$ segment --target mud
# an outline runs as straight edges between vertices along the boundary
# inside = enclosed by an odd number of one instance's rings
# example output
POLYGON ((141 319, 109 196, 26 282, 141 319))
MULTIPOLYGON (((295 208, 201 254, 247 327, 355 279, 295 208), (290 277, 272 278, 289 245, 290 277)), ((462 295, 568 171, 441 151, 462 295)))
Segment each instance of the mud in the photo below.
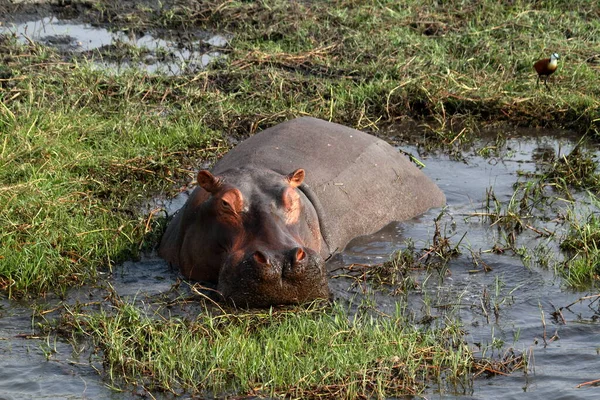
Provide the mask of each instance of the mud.
MULTIPOLYGON (((40 4, 22 4, 23 8, 15 7, 0 12, 5 18, 0 19, 0 35, 7 35, 25 44, 39 44, 56 49, 67 60, 92 60, 94 66, 114 74, 127 70, 142 71, 151 74, 157 73, 169 75, 192 74, 202 70, 216 60, 224 56, 232 36, 199 30, 180 32, 157 28, 140 26, 137 30, 128 25, 114 23, 101 12, 94 12, 94 8, 85 8, 87 3, 78 3, 65 7, 54 7, 51 2, 40 4), (86 12, 80 12, 83 6, 86 12)), ((122 13, 133 15, 140 12, 141 2, 136 7, 130 2, 123 2, 122 13)))

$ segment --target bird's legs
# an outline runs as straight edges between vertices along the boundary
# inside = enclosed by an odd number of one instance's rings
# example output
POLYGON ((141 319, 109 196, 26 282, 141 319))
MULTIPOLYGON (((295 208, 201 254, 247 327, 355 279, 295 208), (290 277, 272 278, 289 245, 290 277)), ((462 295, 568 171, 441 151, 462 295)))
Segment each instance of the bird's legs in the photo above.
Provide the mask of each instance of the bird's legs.
POLYGON ((544 84, 550 93, 552 93, 552 92, 551 88, 547 85, 548 76, 546 76, 544 80, 544 84))

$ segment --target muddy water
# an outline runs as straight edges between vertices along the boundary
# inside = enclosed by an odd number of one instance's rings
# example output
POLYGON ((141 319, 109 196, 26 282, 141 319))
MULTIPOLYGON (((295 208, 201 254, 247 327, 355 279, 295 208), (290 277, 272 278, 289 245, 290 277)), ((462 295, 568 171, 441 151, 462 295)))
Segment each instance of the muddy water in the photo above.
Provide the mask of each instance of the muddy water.
POLYGON ((88 358, 73 351, 73 347, 65 341, 52 336, 48 338, 38 332, 32 325, 32 311, 27 305, 0 300, 0 399, 50 399, 123 398, 116 393, 108 389, 99 377, 97 370, 101 366, 90 363, 88 358))
MULTIPOLYGON (((501 255, 488 252, 503 237, 499 231, 472 215, 480 210, 488 188, 492 186, 498 199, 506 203, 512 195, 520 173, 536 171, 538 154, 546 152, 568 151, 574 144, 564 133, 551 137, 526 131, 526 136, 516 136, 505 143, 495 157, 484 158, 476 154, 466 154, 458 161, 443 155, 424 157, 426 173, 436 181, 447 195, 448 208, 441 220, 442 232, 455 244, 462 238, 461 255, 451 261, 444 275, 421 273, 414 275, 420 287, 409 294, 407 312, 439 318, 446 317, 461 321, 466 336, 473 349, 500 354, 511 348, 529 354, 530 364, 529 373, 518 372, 511 375, 476 379, 473 387, 458 393, 431 391, 427 398, 488 399, 600 399, 600 387, 575 388, 579 384, 600 378, 600 302, 582 301, 563 311, 565 323, 552 318, 552 312, 594 292, 568 290, 552 271, 532 263, 526 268, 521 258, 508 251, 501 255), (473 265, 473 253, 492 269, 486 273, 473 265), (498 313, 494 314, 489 304, 498 304, 498 313)), ((30 310, 24 305, 1 301, 0 306, 0 398, 126 398, 135 396, 129 393, 116 393, 106 387, 94 368, 101 370, 101 364, 84 349, 78 354, 62 339, 35 338, 37 331, 32 325, 30 310)), ((351 263, 370 264, 385 261, 394 250, 404 248, 406 239, 411 239, 418 248, 427 246, 433 235, 433 220, 441 210, 433 210, 411 221, 390 225, 376 235, 355 239, 345 251, 331 260, 328 267, 332 271, 351 263)), ((169 290, 177 276, 160 259, 150 256, 139 262, 128 262, 118 268, 109 282, 121 296, 145 300, 169 290)), ((362 296, 362 287, 353 287, 348 279, 332 278, 331 285, 338 302, 354 302, 362 296)), ((392 312, 398 299, 384 291, 374 293, 377 305, 383 312, 392 312)), ((525 232, 518 237, 518 243, 532 250, 542 240, 534 232, 525 232)), ((549 218, 545 223, 537 221, 536 226, 556 230, 562 229, 549 218)), ((406 151, 417 154, 416 148, 404 147, 406 151)), ((85 294, 87 301, 95 297, 89 291, 85 294)), ((475 148, 485 147, 487 143, 478 143, 475 148)), ((80 292, 69 297, 85 297, 80 292)))
POLYGON ((152 73, 175 75, 204 69, 210 62, 223 55, 221 49, 227 46, 230 39, 225 36, 198 31, 190 34, 197 40, 187 38, 183 42, 166 31, 161 37, 147 33, 137 35, 131 32, 112 31, 86 23, 60 19, 53 16, 37 20, 18 23, 0 23, 0 34, 12 34, 22 43, 32 42, 55 48, 64 54, 92 59, 94 66, 112 73, 117 73, 130 69, 152 73), (142 53, 141 57, 135 53, 142 53))

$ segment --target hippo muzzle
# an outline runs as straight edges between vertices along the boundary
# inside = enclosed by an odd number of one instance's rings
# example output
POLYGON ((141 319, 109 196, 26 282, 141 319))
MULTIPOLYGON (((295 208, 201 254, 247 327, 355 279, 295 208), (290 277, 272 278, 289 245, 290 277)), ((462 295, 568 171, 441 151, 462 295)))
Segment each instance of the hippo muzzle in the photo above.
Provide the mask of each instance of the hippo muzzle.
POLYGON ((329 297, 329 292, 324 261, 320 255, 308 248, 298 247, 283 251, 259 250, 248 253, 241 262, 233 264, 234 257, 229 257, 220 273, 218 283, 218 290, 226 301, 236 306, 247 307, 264 307, 275 304, 298 304, 316 299, 329 297))

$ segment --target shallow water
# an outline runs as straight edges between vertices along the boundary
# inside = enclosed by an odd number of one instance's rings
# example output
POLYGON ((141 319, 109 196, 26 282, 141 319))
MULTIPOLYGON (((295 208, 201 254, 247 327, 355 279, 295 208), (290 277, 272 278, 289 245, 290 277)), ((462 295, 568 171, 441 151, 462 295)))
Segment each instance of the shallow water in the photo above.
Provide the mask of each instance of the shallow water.
MULTIPOLYGON (((491 267, 493 271, 473 273, 474 267, 471 254, 463 249, 461 255, 449 263, 449 275, 440 280, 433 277, 423 286, 418 296, 410 296, 410 309, 418 314, 424 307, 423 298, 428 297, 433 305, 433 316, 444 317, 447 304, 457 308, 469 343, 485 346, 499 340, 503 342, 502 351, 508 348, 531 353, 531 367, 529 373, 518 372, 506 377, 480 378, 476 380, 474 388, 463 395, 444 393, 443 398, 504 399, 568 399, 600 399, 600 387, 575 388, 582 383, 600 379, 600 299, 578 303, 563 312, 565 325, 550 316, 558 308, 566 306, 587 295, 598 295, 599 291, 580 292, 567 289, 554 272, 533 264, 529 268, 525 267, 521 258, 508 252, 502 255, 486 253, 497 241, 500 232, 475 218, 464 219, 474 212, 480 211, 488 188, 492 187, 499 200, 508 201, 514 192, 513 185, 518 181, 517 172, 534 172, 537 168, 534 159, 541 152, 550 150, 564 154, 573 148, 574 142, 563 134, 556 137, 541 136, 535 131, 525 131, 507 142, 505 155, 500 158, 483 158, 475 155, 469 156, 464 161, 454 161, 441 155, 425 160, 427 175, 434 179, 446 194, 449 217, 442 218, 454 244, 465 234, 462 243, 481 256, 481 260, 491 267), (498 319, 488 310, 487 316, 482 307, 484 292, 501 305, 498 319), (502 286, 499 295, 494 295, 498 282, 502 286), (550 338, 555 335, 560 339, 550 342, 550 338)), ((420 240, 429 240, 433 235, 433 219, 439 215, 439 210, 432 210, 424 215, 411 221, 390 225, 380 234, 354 240, 346 251, 334 261, 340 265, 386 261, 388 253, 403 247, 402 243, 410 238, 418 245, 420 240)), ((518 241, 530 249, 545 241, 526 231, 519 236, 518 241)), ((378 296, 377 304, 381 310, 393 313, 395 303, 391 297, 378 296)), ((343 282, 338 284, 333 279, 337 297, 352 298, 343 282)), ((560 232, 560 228, 550 223, 544 224, 538 221, 537 226, 547 226, 550 230, 560 232)), ((585 195, 578 200, 584 209, 585 195)), ((415 149, 405 148, 411 153, 416 153, 415 149)), ((434 391, 430 396, 437 397, 434 391)))
MULTIPOLYGON (((502 343, 500 353, 509 348, 530 353, 529 373, 517 372, 511 375, 476 379, 473 387, 458 393, 441 395, 432 389, 427 398, 496 399, 597 399, 600 395, 599 387, 575 388, 579 384, 600 378, 600 302, 584 301, 562 311, 566 324, 552 318, 552 312, 594 292, 578 292, 567 289, 552 271, 533 264, 526 268, 521 258, 508 251, 503 254, 487 253, 500 238, 498 230, 470 215, 481 209, 488 188, 492 187, 499 200, 509 201, 519 171, 535 171, 537 155, 550 150, 567 152, 575 143, 563 133, 552 137, 529 131, 508 140, 496 157, 487 158, 467 153, 458 161, 441 154, 424 157, 425 171, 446 193, 448 204, 447 213, 442 219, 442 231, 456 244, 465 233, 461 246, 462 254, 450 262, 448 271, 443 278, 422 273, 415 275, 421 287, 409 295, 409 310, 417 315, 429 313, 436 317, 452 316, 461 320, 468 341, 476 350, 479 346, 490 354, 492 343, 502 343), (471 252, 477 254, 493 271, 475 273, 471 252), (481 305, 484 296, 499 304, 498 317, 481 305), (560 339, 549 341, 556 334, 560 339)), ((51 340, 16 337, 23 334, 35 334, 31 321, 31 312, 25 305, 0 301, 0 391, 2 398, 60 398, 135 397, 132 393, 116 393, 106 387, 89 362, 89 356, 73 354, 71 346, 62 339, 51 340), (50 350, 54 351, 47 361, 45 356, 50 350)), ((433 210, 413 220, 390 225, 375 235, 355 239, 345 251, 330 261, 327 267, 332 270, 354 263, 369 264, 385 261, 393 251, 405 247, 405 241, 410 238, 418 249, 427 246, 433 235, 435 218, 441 210, 433 210)), ((139 262, 128 262, 116 269, 110 282, 119 295, 144 301, 168 291, 178 277, 161 259, 149 256, 139 262)), ((338 301, 345 302, 360 296, 360 288, 351 287, 349 280, 333 278, 330 285, 338 301)), ((380 291, 375 296, 379 308, 384 312, 393 312, 397 298, 380 291)), ((517 240, 532 249, 542 240, 526 230, 517 240)), ((69 297, 91 296, 84 289, 69 297)), ((553 230, 560 228, 547 221, 544 225, 553 230)), ((194 305, 190 305, 186 312, 194 316, 194 305)), ((402 147, 406 151, 417 154, 416 148, 402 147)), ((186 199, 179 198, 179 206, 186 199)))
POLYGON ((138 35, 121 31, 112 31, 85 23, 59 19, 53 16, 38 20, 12 24, 0 24, 0 34, 14 34, 21 43, 33 42, 56 48, 62 53, 84 56, 92 59, 95 66, 112 73, 118 73, 127 69, 141 70, 150 73, 161 73, 171 75, 178 75, 185 72, 191 72, 203 69, 216 58, 224 56, 220 50, 227 46, 230 39, 226 36, 204 32, 196 32, 192 35, 197 40, 180 40, 165 33, 164 37, 158 37, 149 33, 138 35), (123 57, 119 61, 108 51, 112 47, 130 46, 145 54, 142 61, 131 61, 131 57, 123 57))
POLYGON ((52 338, 47 341, 44 335, 36 336, 36 330, 32 326, 32 311, 27 305, 1 300, 0 305, 0 399, 73 399, 96 398, 123 398, 119 394, 108 389, 88 359, 75 354, 71 345, 65 341, 52 338))

